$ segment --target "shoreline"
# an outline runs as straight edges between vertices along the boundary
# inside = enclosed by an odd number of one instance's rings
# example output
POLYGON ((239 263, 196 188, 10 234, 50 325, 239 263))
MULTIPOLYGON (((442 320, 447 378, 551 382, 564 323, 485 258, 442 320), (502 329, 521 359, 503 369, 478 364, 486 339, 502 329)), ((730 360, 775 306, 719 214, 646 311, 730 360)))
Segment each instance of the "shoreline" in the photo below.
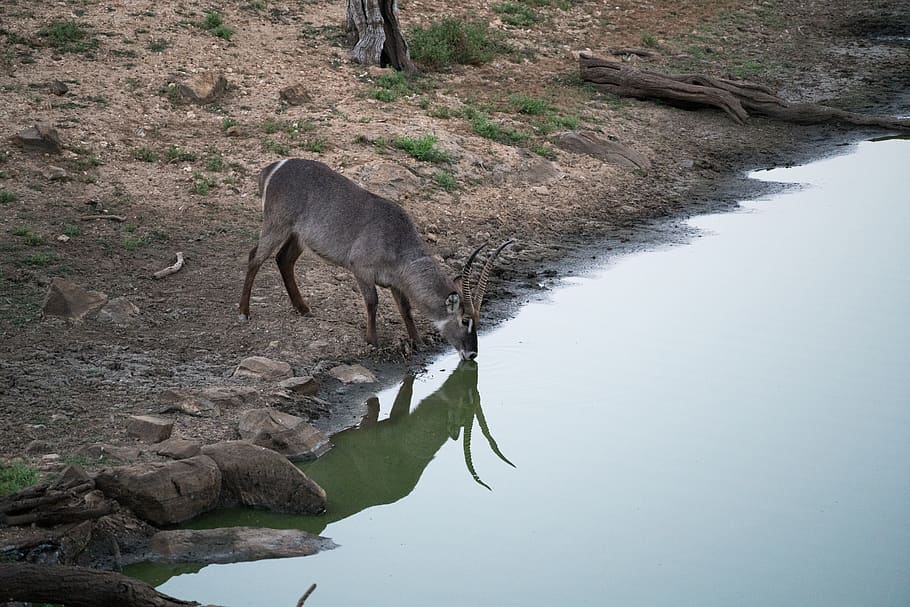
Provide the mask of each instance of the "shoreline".
MULTIPOLYGON (((82 453, 92 443, 139 447, 142 459, 157 457, 126 434, 124 421, 131 415, 161 414, 161 392, 223 385, 251 387, 267 398, 268 384, 232 380, 230 373, 243 357, 260 355, 289 362, 298 375, 312 375, 321 381, 320 402, 294 401, 289 409, 329 435, 359 422, 369 395, 422 368, 447 348, 434 337, 427 350, 408 359, 401 345, 403 329, 388 295, 380 294, 380 349, 363 344, 363 309, 351 276, 324 263, 300 263, 301 286, 315 304, 313 317, 292 316, 275 270, 264 268, 256 283, 252 321, 242 326, 236 320, 236 298, 259 221, 254 172, 276 157, 263 142, 291 144, 299 134, 263 133, 262 120, 286 121, 299 116, 331 143, 324 152, 293 152, 318 158, 404 206, 440 257, 456 271, 465 253, 481 242, 517 237, 520 245, 500 258, 485 306, 491 328, 589 262, 593 246, 607 258, 687 240, 686 218, 730 209, 769 186, 745 178, 750 169, 806 163, 884 130, 851 127, 787 125, 757 116, 741 127, 716 110, 690 111, 592 93, 576 81, 571 51, 592 40, 571 38, 575 27, 591 17, 582 3, 573 10, 548 12, 548 24, 527 34, 538 47, 536 60, 501 61, 434 74, 434 88, 386 105, 367 96, 375 81, 365 68, 341 61, 345 48, 329 35, 342 6, 320 8, 305 17, 326 26, 299 55, 301 74, 319 73, 325 82, 311 83, 322 95, 301 108, 274 107, 283 55, 265 47, 279 30, 295 41, 303 15, 276 24, 261 16, 227 12, 226 21, 245 25, 236 42, 198 47, 203 31, 176 32, 164 54, 148 52, 132 64, 108 49, 93 60, 43 49, 11 68, 2 81, 5 123, 25 127, 39 116, 57 124, 72 149, 59 158, 11 150, 0 165, 0 187, 17 198, 8 204, 0 292, 0 445, 0 458, 23 460, 51 473, 70 460, 93 467, 110 465, 82 453), (508 92, 526 89, 577 115, 582 127, 632 147, 653 162, 648 170, 620 168, 587 156, 559 151, 554 160, 476 136, 465 121, 441 115, 450 108, 491 106, 499 125, 526 128, 523 117, 508 109, 508 92), (128 299, 140 312, 121 324, 40 319, 40 303, 52 277, 61 275, 89 289, 128 299), (168 104, 159 83, 174 65, 190 73, 212 65, 229 68, 234 90, 218 108, 168 104), (432 183, 438 168, 377 144, 384 137, 435 132, 443 149, 458 156, 450 166, 460 189, 444 192, 432 183), (332 365, 360 361, 378 374, 378 384, 344 387, 327 376, 332 365), (36 86, 64 70, 75 74, 62 104, 36 86), (150 274, 172 262, 174 249, 187 252, 185 270, 158 282, 150 274), (149 162, 136 158, 136 149, 163 154, 192 149, 197 159, 149 162), (201 160, 215 148, 228 168, 208 176, 201 160), (124 215, 124 223, 79 221, 89 211, 124 215), (198 174, 217 181, 215 197, 198 193, 198 174), (227 117, 239 123, 233 135, 221 129, 227 117), (81 150, 91 150, 99 164, 87 163, 81 150), (58 163, 66 178, 47 177, 58 163)), ((587 35, 603 47, 641 41, 643 31, 662 31, 655 70, 685 57, 714 72, 765 60, 767 80, 795 100, 830 100, 871 113, 906 110, 910 89, 908 44, 876 41, 871 34, 907 16, 897 3, 879 1, 863 7, 840 1, 795 7, 777 1, 757 8, 719 0, 672 24, 625 9, 612 14, 587 35), (729 12, 738 9, 751 21, 731 21, 729 12)), ((174 414, 176 434, 210 443, 235 437, 237 417, 260 401, 230 405, 216 418, 174 414)), ((111 17, 90 6, 85 18, 105 25, 111 17)), ((37 14, 18 23, 25 34, 40 23, 37 14)), ((434 335, 426 319, 417 319, 422 335, 434 335)), ((401 19, 422 22, 429 16, 407 12, 401 19)), ((479 363, 484 363, 482 330, 479 363)))

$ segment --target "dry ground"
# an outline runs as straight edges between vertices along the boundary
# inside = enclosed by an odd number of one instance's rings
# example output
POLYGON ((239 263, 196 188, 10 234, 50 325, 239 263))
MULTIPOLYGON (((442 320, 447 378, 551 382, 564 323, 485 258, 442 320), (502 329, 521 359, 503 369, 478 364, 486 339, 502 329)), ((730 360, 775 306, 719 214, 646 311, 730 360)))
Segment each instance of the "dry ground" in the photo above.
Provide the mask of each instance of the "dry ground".
MULTIPOLYGON (((440 10, 437 2, 401 0, 404 31, 444 16, 482 19, 502 34, 511 50, 486 64, 425 73, 404 95, 389 103, 373 98, 378 84, 365 67, 348 62, 343 2, 65 1, 49 4, 2 0, 0 9, 0 302, 0 457, 18 457, 34 439, 48 443, 26 456, 36 463, 49 451, 70 459, 88 442, 130 444, 123 427, 126 415, 158 411, 161 390, 231 384, 230 372, 240 359, 255 354, 289 361, 297 373, 320 376, 332 363, 357 361, 393 377, 421 360, 407 357, 403 329, 388 295, 380 295, 380 350, 363 343, 363 307, 352 276, 321 263, 302 259, 297 272, 314 316, 294 316, 274 268, 264 268, 256 282, 251 322, 239 323, 235 309, 248 251, 256 239, 259 215, 255 173, 284 154, 317 158, 405 206, 439 256, 456 269, 475 243, 512 237, 520 243, 504 255, 492 298, 494 319, 557 273, 578 245, 599 241, 614 250, 640 238, 651 219, 683 217, 715 207, 743 169, 799 160, 818 143, 861 136, 841 129, 797 127, 756 119, 739 128, 718 111, 690 111, 600 94, 578 81, 574 53, 585 48, 601 56, 616 47, 648 47, 657 53, 641 62, 650 69, 694 71, 760 80, 793 101, 821 101, 860 111, 895 111, 906 99, 908 87, 908 1, 811 2, 704 0, 695 9, 667 0, 580 0, 538 9, 541 20, 524 28, 503 24, 492 2, 471 0, 440 10), (547 100, 565 124, 620 141, 651 160, 650 170, 630 170, 559 150, 537 117, 520 114, 508 99, 516 93, 547 100), (121 327, 92 318, 78 325, 40 317, 42 297, 55 275, 136 304, 139 317, 121 327), (225 98, 206 106, 183 103, 170 85, 207 70, 225 74, 230 86, 225 98), (58 156, 25 151, 8 139, 39 121, 58 129, 66 149, 58 156), (419 161, 382 141, 433 134, 456 161, 442 165, 419 161), (462 114, 465 106, 486 112, 496 124, 531 134, 520 146, 498 143, 477 135, 462 114), (55 20, 78 22, 98 44, 87 50, 54 49, 40 31, 55 20), (234 33, 227 41, 198 25, 215 9, 234 33), (304 84, 311 100, 291 107, 278 98, 282 87, 304 84), (150 274, 170 264, 178 249, 188 257, 182 272, 156 282, 150 274), (81 221, 82 215, 121 214, 126 221, 81 221), (458 187, 450 192, 439 185, 447 174, 458 187), (56 79, 69 90, 60 96, 50 89, 56 79)), ((357 397, 325 379, 319 402, 300 409, 328 431, 357 418, 357 397)), ((237 409, 212 419, 176 415, 179 433, 212 441, 233 436, 237 409)))

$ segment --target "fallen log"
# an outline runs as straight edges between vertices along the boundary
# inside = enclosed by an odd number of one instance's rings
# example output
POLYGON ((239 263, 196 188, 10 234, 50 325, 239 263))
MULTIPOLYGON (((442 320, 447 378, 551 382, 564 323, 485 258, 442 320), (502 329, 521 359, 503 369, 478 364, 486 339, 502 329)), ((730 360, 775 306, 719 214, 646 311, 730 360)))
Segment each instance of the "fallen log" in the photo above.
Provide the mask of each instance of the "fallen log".
POLYGON ((200 605, 196 602, 180 600, 158 592, 145 583, 118 573, 100 571, 83 567, 32 564, 28 563, 0 563, 0 603, 11 601, 41 602, 64 605, 68 607, 96 607, 100 605, 117 605, 123 607, 183 607, 200 605))
POLYGON ((832 122, 910 131, 910 119, 887 116, 859 114, 822 105, 805 103, 791 104, 762 85, 746 81, 735 81, 694 74, 672 76, 635 68, 615 60, 603 59, 582 53, 578 58, 581 80, 593 83, 599 89, 621 96, 649 99, 658 99, 687 106, 707 106, 720 108, 738 124, 744 124, 752 112, 789 122, 804 124, 818 124, 832 122))

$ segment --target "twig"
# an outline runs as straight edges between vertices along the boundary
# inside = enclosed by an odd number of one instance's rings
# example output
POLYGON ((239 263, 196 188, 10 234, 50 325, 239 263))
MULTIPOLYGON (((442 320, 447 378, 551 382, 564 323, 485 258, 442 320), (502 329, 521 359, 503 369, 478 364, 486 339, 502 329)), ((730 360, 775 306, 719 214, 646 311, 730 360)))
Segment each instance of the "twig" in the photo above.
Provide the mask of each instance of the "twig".
POLYGON ((176 252, 176 263, 161 270, 154 273, 152 278, 159 279, 178 272, 184 266, 184 256, 182 252, 176 252))
POLYGON ((301 607, 307 599, 313 592, 316 588, 316 583, 313 583, 309 588, 303 595, 299 600, 296 607, 301 607))
POLYGON ((126 217, 117 215, 103 214, 97 214, 93 215, 85 215, 80 218, 82 221, 101 220, 99 219, 107 220, 111 220, 119 222, 123 222, 126 221, 126 217))

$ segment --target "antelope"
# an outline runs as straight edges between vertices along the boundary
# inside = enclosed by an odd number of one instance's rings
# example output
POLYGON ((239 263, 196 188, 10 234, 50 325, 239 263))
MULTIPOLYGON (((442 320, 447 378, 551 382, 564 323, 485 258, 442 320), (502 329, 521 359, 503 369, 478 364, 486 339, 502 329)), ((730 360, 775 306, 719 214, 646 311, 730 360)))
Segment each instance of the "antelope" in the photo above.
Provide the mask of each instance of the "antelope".
POLYGON ((376 327, 377 286, 389 288, 406 327, 408 337, 415 348, 420 347, 420 338, 412 316, 413 305, 433 323, 443 338, 456 349, 463 360, 473 360, 477 355, 477 334, 481 307, 494 261, 511 240, 505 242, 496 249, 480 270, 475 289, 471 289, 471 270, 476 257, 488 243, 478 246, 469 257, 460 276, 451 279, 430 255, 413 222, 399 205, 366 190, 321 162, 302 159, 283 159, 264 167, 258 178, 262 202, 263 220, 258 243, 250 251, 247 271, 239 304, 240 320, 248 320, 251 291, 256 274, 266 259, 274 254, 283 282, 294 308, 302 315, 309 315, 310 308, 301 295, 295 279, 294 264, 303 251, 308 249, 327 262, 346 268, 355 276, 366 305, 367 320, 365 338, 368 343, 378 347, 376 327))

